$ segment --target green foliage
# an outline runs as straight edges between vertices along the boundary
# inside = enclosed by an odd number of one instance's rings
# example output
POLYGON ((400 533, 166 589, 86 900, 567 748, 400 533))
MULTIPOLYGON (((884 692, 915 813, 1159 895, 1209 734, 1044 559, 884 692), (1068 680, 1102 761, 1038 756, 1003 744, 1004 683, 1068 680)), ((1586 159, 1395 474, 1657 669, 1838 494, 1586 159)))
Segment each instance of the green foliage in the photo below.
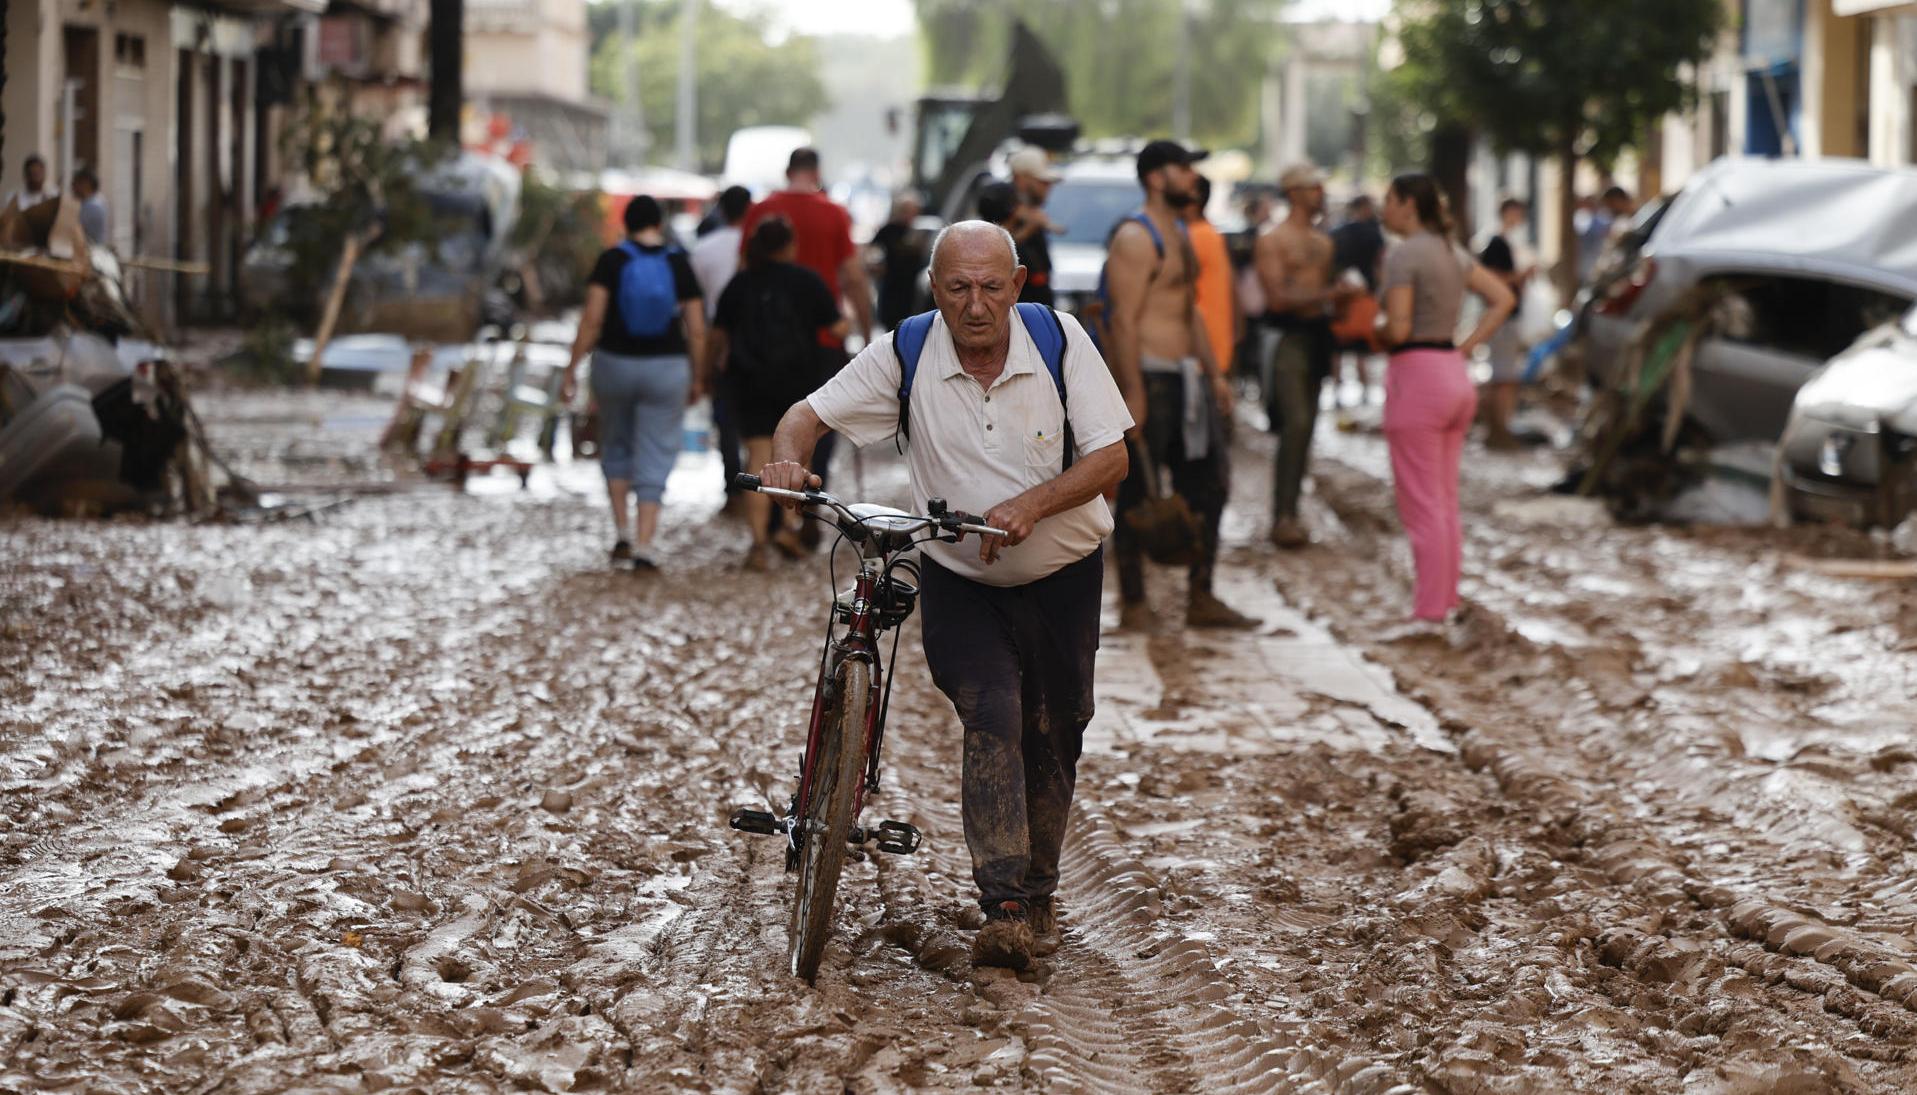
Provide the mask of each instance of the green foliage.
POLYGON ((935 86, 976 87, 995 85, 1004 76, 1013 19, 1023 19, 1057 58, 1066 75, 1068 105, 1088 136, 1160 136, 1171 131, 1180 10, 1191 8, 1191 84, 1193 139, 1204 145, 1246 147, 1257 144, 1261 85, 1274 51, 1283 43, 1278 16, 1283 0, 915 0, 930 81, 935 86))
POLYGON ((532 268, 539 279, 542 303, 549 310, 577 304, 583 299, 585 278, 603 245, 601 238, 601 195, 597 190, 573 191, 552 185, 536 172, 526 173, 521 194, 521 212, 509 242, 521 263, 532 268))
POLYGON ((372 254, 435 238, 435 218, 415 183, 450 150, 418 139, 388 140, 381 134, 382 119, 361 117, 322 106, 317 93, 309 93, 308 102, 282 137, 285 155, 301 169, 323 196, 318 203, 290 208, 283 213, 284 245, 293 259, 288 274, 286 304, 294 315, 308 317, 317 310, 317 296, 330 282, 348 234, 377 231, 362 253, 372 254))
POLYGON ((292 351, 296 335, 295 329, 280 313, 272 312, 263 315, 247 329, 240 347, 221 362, 231 375, 250 382, 271 385, 287 385, 297 382, 304 373, 304 368, 294 361, 292 351))
POLYGON ((1709 58, 1725 17, 1723 0, 1400 0, 1400 36, 1406 63, 1389 77, 1388 92, 1400 107, 1410 105, 1419 116, 1473 126, 1501 149, 1541 155, 1567 152, 1606 165, 1643 139, 1658 118, 1690 105, 1694 93, 1682 71, 1709 58))
MULTIPOLYGON (((695 54, 698 98, 696 149, 703 169, 716 172, 722 165, 726 143, 734 129, 758 125, 805 125, 828 105, 816 41, 806 36, 791 36, 775 45, 767 41, 768 23, 764 13, 742 14, 706 0, 697 14, 695 54)), ((589 8, 589 29, 592 39, 591 84, 595 94, 615 103, 620 99, 621 76, 618 7, 620 2, 637 4, 635 56, 641 103, 654 161, 668 157, 676 142, 676 104, 682 5, 674 0, 612 0, 589 8)))

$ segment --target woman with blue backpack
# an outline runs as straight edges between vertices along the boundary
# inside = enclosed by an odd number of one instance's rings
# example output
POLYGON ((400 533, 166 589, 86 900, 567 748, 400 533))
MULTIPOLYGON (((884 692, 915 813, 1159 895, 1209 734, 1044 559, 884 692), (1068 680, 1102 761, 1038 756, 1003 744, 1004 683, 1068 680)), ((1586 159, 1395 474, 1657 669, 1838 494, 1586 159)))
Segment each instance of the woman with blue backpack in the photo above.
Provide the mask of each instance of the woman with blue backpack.
POLYGON ((702 385, 691 363, 705 360, 706 325, 699 287, 686 254, 665 241, 662 206, 649 195, 632 197, 623 214, 629 239, 601 254, 590 277, 582 316, 562 385, 561 398, 569 403, 575 394, 577 366, 592 353, 591 388, 599 410, 601 460, 608 487, 616 537, 611 556, 615 566, 629 560, 636 571, 658 568, 653 546, 665 485, 682 445, 684 408, 702 396, 702 385), (635 520, 629 525, 628 495, 637 500, 635 520))

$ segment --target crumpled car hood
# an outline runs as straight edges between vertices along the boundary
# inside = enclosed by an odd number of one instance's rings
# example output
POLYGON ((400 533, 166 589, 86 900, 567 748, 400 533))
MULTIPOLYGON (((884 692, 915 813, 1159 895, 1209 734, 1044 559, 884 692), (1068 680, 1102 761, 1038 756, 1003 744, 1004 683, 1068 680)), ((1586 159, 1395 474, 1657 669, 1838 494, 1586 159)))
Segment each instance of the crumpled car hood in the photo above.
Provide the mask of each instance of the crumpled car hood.
POLYGON ((1917 341, 1894 327, 1884 327, 1865 335, 1858 343, 1829 362, 1801 388, 1795 400, 1798 414, 1852 429, 1870 431, 1883 427, 1902 433, 1917 434, 1917 341))

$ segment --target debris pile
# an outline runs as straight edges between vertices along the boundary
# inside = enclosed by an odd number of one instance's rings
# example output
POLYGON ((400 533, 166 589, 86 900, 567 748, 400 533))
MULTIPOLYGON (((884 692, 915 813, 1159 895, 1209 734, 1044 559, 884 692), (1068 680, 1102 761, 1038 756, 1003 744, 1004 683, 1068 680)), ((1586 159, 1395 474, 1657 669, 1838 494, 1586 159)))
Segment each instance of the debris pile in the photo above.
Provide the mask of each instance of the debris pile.
MULTIPOLYGON (((0 505, 53 514, 92 515, 129 510, 205 515, 221 501, 209 472, 218 466, 191 407, 179 369, 128 306, 121 285, 119 262, 108 249, 90 247, 79 225, 77 203, 64 195, 23 210, 10 203, 0 214, 0 505)), ((227 493, 246 493, 244 481, 228 473, 227 493)))

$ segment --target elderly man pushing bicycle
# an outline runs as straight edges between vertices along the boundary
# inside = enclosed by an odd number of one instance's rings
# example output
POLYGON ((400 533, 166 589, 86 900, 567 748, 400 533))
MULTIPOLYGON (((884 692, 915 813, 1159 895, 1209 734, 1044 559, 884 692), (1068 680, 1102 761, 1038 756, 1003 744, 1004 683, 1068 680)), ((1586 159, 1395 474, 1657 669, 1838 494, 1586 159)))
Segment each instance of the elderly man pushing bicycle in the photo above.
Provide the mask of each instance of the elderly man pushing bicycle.
POLYGON ((860 353, 835 379, 786 412, 774 437, 773 460, 760 473, 765 486, 799 491, 819 483, 806 466, 816 443, 832 429, 861 446, 897 438, 904 447, 916 508, 942 497, 955 509, 984 513, 984 524, 1008 533, 969 544, 926 544, 920 596, 926 657, 936 686, 952 701, 964 726, 962 805, 966 838, 987 922, 974 943, 975 963, 1021 969, 1058 946, 1054 891, 1083 732, 1093 712, 1093 678, 1103 578, 1101 545, 1114 523, 1103 496, 1128 473, 1124 434, 1134 424, 1110 372, 1077 321, 1040 305, 1015 306, 1026 277, 1009 234, 980 220, 948 226, 935 240, 929 269, 937 311, 910 320, 860 353))

